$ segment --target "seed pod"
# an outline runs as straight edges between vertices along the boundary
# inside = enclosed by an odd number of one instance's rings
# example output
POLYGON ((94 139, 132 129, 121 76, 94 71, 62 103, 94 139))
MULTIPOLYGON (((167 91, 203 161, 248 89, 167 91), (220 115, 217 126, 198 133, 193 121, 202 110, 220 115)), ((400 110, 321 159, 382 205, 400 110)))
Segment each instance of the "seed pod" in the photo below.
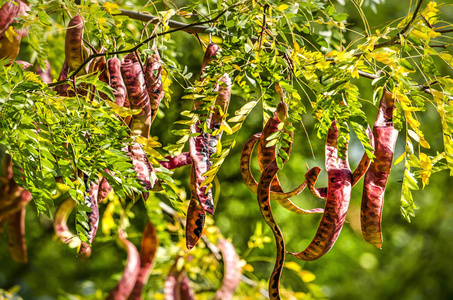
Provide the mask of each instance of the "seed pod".
POLYGON ((240 261, 239 257, 236 252, 234 246, 228 240, 224 239, 220 239, 219 242, 218 247, 222 253, 224 265, 224 275, 221 287, 216 292, 212 300, 227 300, 232 299, 235 291, 241 280, 242 271, 240 265, 240 261))
MULTIPOLYGON (((98 203, 100 203, 106 199, 110 193, 112 189, 112 187, 105 178, 102 178, 100 181, 98 195, 98 200, 97 198, 98 203)), ((106 169, 105 171, 109 173, 110 172, 106 169)))
MULTIPOLYGON (((68 28, 66 32, 65 43, 65 60, 67 64, 70 71, 74 71, 82 65, 87 56, 88 51, 82 43, 83 31, 83 18, 79 15, 74 16, 68 24, 68 28)), ((86 70, 81 70, 80 74, 86 74, 86 70)))
MULTIPOLYGON (((91 245, 96 234, 98 228, 99 220, 99 211, 97 197, 98 199, 98 191, 99 187, 98 184, 91 183, 88 193, 90 194, 85 197, 85 205, 91 208, 92 211, 87 213, 88 219, 88 223, 89 229, 87 230, 88 234, 88 238, 91 245)), ((83 255, 86 250, 85 246, 80 248, 78 254, 83 255)))
POLYGON ((67 243, 72 243, 71 239, 78 239, 78 237, 73 234, 69 229, 67 223, 67 219, 72 210, 77 206, 77 202, 71 198, 67 198, 61 202, 57 209, 55 213, 54 220, 54 228, 55 232, 62 242, 67 243))
POLYGON ((122 276, 120 280, 116 286, 109 294, 105 300, 126 300, 132 292, 140 270, 140 257, 137 249, 131 242, 126 239, 122 230, 119 230, 118 234, 119 236, 119 241, 122 247, 127 250, 128 255, 127 257, 126 266, 122 276))
POLYGON ((170 155, 165 156, 166 161, 159 161, 159 164, 164 167, 170 170, 192 164, 192 159, 189 152, 184 152, 174 157, 170 157, 172 156, 170 155))
MULTIPOLYGON (((56 91, 58 95, 65 97, 69 96, 70 97, 75 96, 74 91, 70 90, 69 91, 70 85, 68 84, 63 84, 55 87, 55 91, 56 91)), ((66 60, 63 64, 63 65, 58 78, 58 81, 61 81, 67 79, 68 77, 69 68, 67 63, 66 60)))
POLYGON ((381 219, 382 217, 383 199, 387 181, 392 165, 393 154, 398 132, 393 126, 392 117, 393 119, 394 101, 391 93, 385 89, 380 102, 378 115, 374 124, 373 133, 375 146, 374 159, 365 175, 362 200, 361 209, 361 220, 362 234, 365 240, 372 245, 378 248, 382 247, 381 219))
POLYGON ((262 173, 258 184, 257 197, 260 211, 265 221, 273 232, 276 243, 276 249, 277 255, 275 264, 269 282, 269 295, 270 299, 280 299, 279 288, 279 283, 285 260, 285 245, 282 233, 273 216, 270 204, 270 192, 271 184, 279 169, 275 161, 267 166, 262 173))
POLYGON ((11 256, 16 262, 21 263, 26 263, 28 260, 27 253, 27 249, 25 239, 25 215, 26 209, 24 205, 20 210, 11 215, 6 218, 6 230, 9 250, 11 256))
POLYGON ((109 75, 109 84, 114 90, 115 101, 118 106, 126 106, 125 103, 129 104, 127 98, 127 93, 121 73, 121 62, 118 58, 114 57, 107 61, 107 72, 109 75))
POLYGON ((0 36, 0 59, 7 58, 11 61, 11 62, 15 60, 15 59, 19 53, 21 40, 21 35, 20 35, 15 32, 10 28, 11 33, 10 34, 10 38, 9 38, 5 36, 0 36))
MULTIPOLYGON (((245 144, 242 151, 240 164, 241 174, 246 185, 252 192, 256 194, 258 188, 258 184, 255 180, 251 172, 250 165, 250 158, 253 151, 254 147, 260 138, 261 133, 257 133, 250 138, 245 144)), ((287 193, 271 191, 270 196, 272 200, 276 200, 280 205, 288 210, 293 212, 297 214, 303 214, 322 213, 324 209, 319 208, 308 210, 303 209, 296 206, 293 202, 288 199, 295 196, 299 194, 304 190, 306 186, 305 180, 302 184, 297 187, 292 191, 287 193)), ((319 167, 314 167, 312 172, 317 172, 319 175, 320 169, 319 167)))
POLYGON ((198 200, 196 196, 195 185, 195 173, 193 170, 194 166, 192 166, 192 170, 190 179, 191 189, 191 197, 186 217, 186 245, 189 250, 195 246, 202 234, 206 216, 205 212, 202 206, 198 200))
POLYGON ((121 72, 127 92, 130 103, 130 107, 133 109, 141 109, 140 113, 132 116, 130 127, 133 134, 136 135, 140 135, 148 139, 151 126, 151 108, 150 99, 146 87, 145 79, 140 62, 135 54, 131 53, 124 57, 121 66, 121 72))
POLYGON ((214 59, 220 49, 220 46, 212 42, 210 42, 207 47, 204 55, 202 64, 201 73, 200 77, 201 77, 205 74, 206 70, 206 68, 214 59))
POLYGON ((335 120, 328 132, 326 144, 326 168, 328 176, 328 184, 326 202, 323 215, 320 224, 313 240, 305 250, 299 253, 291 253, 300 259, 308 261, 316 260, 328 252, 333 246, 343 226, 349 204, 351 192, 352 173, 350 171, 347 159, 347 155, 337 163, 338 157, 337 144, 338 132, 335 120))
MULTIPOLYGON (((131 153, 131 157, 134 170, 137 172, 137 178, 142 180, 142 184, 145 189, 151 190, 150 174, 153 170, 153 169, 146 155, 146 154, 138 143, 134 143, 129 146, 129 152, 131 153)), ((149 193, 142 193, 145 201, 149 198, 149 193)))
POLYGON ((19 5, 17 5, 13 4, 12 1, 6 1, 0 9, 0 36, 2 36, 7 29, 14 20, 17 15, 18 15, 20 6, 23 3, 19 2, 19 5))
POLYGON ((156 229, 152 223, 148 221, 143 234, 140 251, 140 268, 135 285, 128 299, 131 300, 137 300, 141 299, 143 287, 147 282, 155 259, 155 255, 157 250, 158 245, 158 241, 156 229))
POLYGON ((155 42, 152 47, 154 54, 149 57, 146 61, 145 66, 145 77, 148 94, 150 99, 151 111, 151 123, 153 122, 156 116, 158 111, 159 105, 164 96, 162 80, 161 74, 162 70, 161 59, 157 48, 155 42))

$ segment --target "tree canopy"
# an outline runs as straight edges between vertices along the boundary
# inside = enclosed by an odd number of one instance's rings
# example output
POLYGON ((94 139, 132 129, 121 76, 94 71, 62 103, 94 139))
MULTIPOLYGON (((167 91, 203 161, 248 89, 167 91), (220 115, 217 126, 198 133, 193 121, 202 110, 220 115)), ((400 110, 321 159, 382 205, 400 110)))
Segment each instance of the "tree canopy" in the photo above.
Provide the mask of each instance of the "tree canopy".
POLYGON ((2 172, 0 183, 0 295, 28 299, 210 299, 296 299, 359 298, 376 290, 369 298, 445 298, 451 296, 451 226, 448 221, 453 211, 448 199, 453 175, 453 152, 452 5, 433 1, 386 2, 382 0, 321 1, 110 1, 5 1, 0 1, 0 135, 2 172))

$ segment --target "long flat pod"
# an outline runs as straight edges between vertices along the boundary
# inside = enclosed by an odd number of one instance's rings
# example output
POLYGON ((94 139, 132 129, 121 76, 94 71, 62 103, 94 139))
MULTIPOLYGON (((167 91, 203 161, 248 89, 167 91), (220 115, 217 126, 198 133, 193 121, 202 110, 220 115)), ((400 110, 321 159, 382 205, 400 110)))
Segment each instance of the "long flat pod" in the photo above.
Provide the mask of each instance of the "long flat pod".
MULTIPOLYGON (((134 170, 137 172, 137 178, 141 180, 144 188, 148 190, 152 190, 151 189, 150 173, 154 170, 153 169, 148 159, 146 154, 142 148, 139 143, 134 143, 129 146, 129 152, 131 153, 131 157, 134 170)), ((144 200, 147 200, 149 196, 149 193, 143 193, 144 200)))
POLYGON ((242 273, 240 265, 240 259, 234 247, 231 242, 223 238, 219 240, 218 247, 222 254, 224 266, 224 275, 221 286, 216 292, 212 300, 228 300, 232 298, 236 289, 240 282, 242 273))
POLYGON ((122 230, 119 230, 119 240, 120 244, 127 252, 127 256, 126 265, 122 276, 120 280, 113 290, 109 294, 105 300, 124 300, 128 298, 131 293, 133 289, 139 273, 140 269, 140 257, 137 249, 131 242, 126 239, 122 230))
POLYGON ((382 242, 381 223, 384 194, 388 178, 392 165, 393 154, 398 132, 393 126, 392 117, 393 119, 394 101, 391 93, 385 89, 380 101, 379 110, 374 126, 373 131, 375 147, 374 159, 365 175, 361 208, 361 220, 362 234, 365 240, 372 245, 378 248, 382 248, 382 242))
MULTIPOLYGON (((66 61, 70 71, 74 71, 81 66, 87 56, 87 50, 82 43, 83 31, 83 20, 81 16, 77 14, 76 16, 72 18, 68 24, 68 28, 66 32, 65 41, 65 61, 66 61)), ((85 74, 87 70, 81 70, 80 74, 85 74)))
POLYGON ((277 256, 273 271, 269 280, 269 295, 270 299, 280 299, 279 288, 279 283, 285 260, 285 245, 283 235, 272 214, 270 203, 270 191, 271 183, 274 179, 279 169, 275 161, 267 166, 262 173, 258 184, 257 197, 260 211, 265 221, 273 232, 276 243, 276 248, 277 256))
MULTIPOLYGON (((241 155, 240 166, 241 174, 246 185, 252 192, 256 194, 258 188, 258 184, 255 180, 251 172, 250 164, 250 160, 254 147, 259 140, 261 133, 257 133, 250 138, 244 145, 241 155)), ((306 186, 306 182, 305 181, 289 193, 280 192, 272 191, 271 190, 270 197, 272 200, 276 200, 280 205, 288 210, 293 212, 297 214, 305 214, 322 213, 324 209, 318 208, 307 210, 303 209, 297 206, 291 201, 287 199, 295 196, 299 194, 304 190, 306 186)), ((319 167, 314 167, 312 172, 317 172, 319 175, 320 169, 319 167)))
POLYGON ((151 111, 151 123, 153 122, 156 116, 158 111, 159 105, 165 94, 164 94, 161 74, 162 70, 161 59, 157 48, 155 42, 154 43, 151 49, 155 52, 146 60, 145 67, 145 78, 148 94, 150 99, 151 111))
POLYGON ((9 251, 11 256, 16 262, 21 263, 25 263, 28 261, 27 250, 25 239, 25 217, 26 209, 24 205, 20 210, 11 215, 6 218, 6 231, 9 251))
POLYGON ((338 152, 337 147, 338 131, 335 120, 327 133, 326 150, 326 167, 328 178, 328 184, 326 202, 323 215, 319 226, 314 238, 306 249, 299 253, 291 253, 300 259, 308 261, 316 260, 328 252, 333 246, 338 237, 343 226, 350 200, 351 190, 352 174, 348 164, 346 153, 344 160, 338 160, 338 152))
POLYGON ((202 234, 205 222, 206 214, 196 195, 195 188, 195 173, 193 170, 194 166, 192 166, 192 170, 190 179, 191 191, 191 197, 186 217, 186 245, 189 250, 195 246, 202 234))
MULTIPOLYGON (((87 212, 88 220, 88 225, 89 227, 87 231, 90 244, 92 243, 96 235, 99 223, 99 216, 98 197, 98 193, 99 185, 91 182, 88 194, 85 198, 85 205, 91 208, 91 212, 87 212)), ((87 249, 85 244, 84 246, 80 248, 78 254, 82 256, 87 249)))
POLYGON ((114 89, 113 93, 115 97, 115 103, 119 106, 126 106, 125 104, 127 100, 127 94, 126 87, 123 80, 121 73, 121 61, 116 57, 108 59, 107 64, 107 72, 109 76, 109 85, 114 89))
POLYGON ((190 155, 190 152, 185 152, 173 157, 170 155, 165 156, 166 161, 159 161, 160 165, 170 170, 192 164, 192 159, 190 155))
POLYGON ((143 234, 141 243, 140 254, 140 269, 133 289, 128 299, 131 300, 137 300, 141 299, 142 291, 144 286, 147 282, 155 259, 155 255, 157 250, 158 245, 158 241, 156 229, 151 221, 148 221, 143 234))
POLYGON ((0 9, 0 36, 8 29, 9 25, 13 22, 15 18, 18 14, 21 3, 19 0, 19 5, 14 4, 11 0, 8 1, 6 1, 0 9))
POLYGON ((140 135, 148 139, 151 126, 151 107, 150 100, 146 86, 145 77, 139 60, 133 52, 124 57, 121 66, 121 73, 126 87, 129 100, 132 109, 141 109, 140 113, 133 115, 130 125, 130 129, 134 135, 140 135))

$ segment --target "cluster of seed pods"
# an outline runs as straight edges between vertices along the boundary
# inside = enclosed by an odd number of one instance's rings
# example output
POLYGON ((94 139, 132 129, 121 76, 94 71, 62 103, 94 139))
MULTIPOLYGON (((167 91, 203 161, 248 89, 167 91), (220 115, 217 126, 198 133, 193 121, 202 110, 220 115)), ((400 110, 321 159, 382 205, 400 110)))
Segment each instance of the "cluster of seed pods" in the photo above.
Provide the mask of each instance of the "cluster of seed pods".
MULTIPOLYGON (((392 164, 393 154, 398 131, 394 129, 392 121, 394 106, 394 100, 391 93, 385 89, 379 105, 379 112, 373 130, 367 129, 367 133, 374 151, 375 158, 373 162, 365 153, 353 173, 348 166, 347 145, 341 159, 337 149, 338 131, 338 125, 336 121, 332 122, 327 134, 325 154, 325 166, 328 177, 328 186, 323 188, 314 188, 321 169, 317 166, 306 171, 304 182, 291 192, 285 194, 280 186, 276 175, 279 170, 276 162, 275 146, 265 147, 270 134, 276 131, 278 123, 286 121, 276 117, 286 115, 280 103, 273 118, 269 119, 262 132, 254 135, 247 141, 243 148, 240 161, 241 171, 245 184, 257 195, 259 207, 265 221, 272 230, 276 241, 277 253, 275 265, 269 281, 269 299, 280 299, 279 288, 279 282, 285 259, 286 250, 283 235, 272 214, 270 203, 272 198, 289 210, 299 214, 318 213, 323 213, 320 224, 314 238, 305 250, 298 253, 289 253, 302 260, 309 261, 318 259, 327 253, 333 246, 339 235, 344 223, 350 200, 352 187, 365 175, 361 213, 361 220, 363 236, 368 243, 379 248, 382 246, 381 220, 384 192, 392 164), (308 210, 300 209, 293 204, 281 203, 282 199, 289 198, 298 194, 306 188, 317 197, 326 199, 325 207, 308 210), (254 180, 250 168, 250 159, 254 146, 259 140, 258 159, 261 172, 261 176, 258 183, 254 180)), ((289 154, 290 147, 284 151, 289 154)))

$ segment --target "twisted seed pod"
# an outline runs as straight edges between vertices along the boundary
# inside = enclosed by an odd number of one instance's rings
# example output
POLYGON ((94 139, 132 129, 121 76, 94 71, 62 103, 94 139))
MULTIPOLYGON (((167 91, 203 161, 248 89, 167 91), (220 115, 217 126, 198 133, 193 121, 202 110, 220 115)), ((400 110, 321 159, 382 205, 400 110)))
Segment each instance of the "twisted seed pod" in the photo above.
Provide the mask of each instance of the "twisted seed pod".
POLYGON ((285 260, 285 245, 282 233, 273 216, 270 204, 270 193, 271 183, 274 179, 279 169, 275 161, 274 161, 265 168, 262 173, 258 184, 257 197, 260 211, 265 221, 273 232, 276 243, 276 249, 277 255, 275 264, 269 282, 269 296, 271 300, 276 299, 280 299, 279 288, 279 283, 285 260))
POLYGON ((393 154, 398 132, 393 126, 392 117, 393 119, 394 101, 391 93, 385 89, 380 102, 378 115, 374 124, 373 133, 375 146, 374 159, 365 175, 362 200, 361 209, 361 220, 362 234, 365 240, 372 245, 378 248, 382 248, 382 242, 381 223, 384 194, 388 178, 392 165, 393 154))
MULTIPOLYGON (((242 151, 240 164, 241 174, 246 185, 252 192, 256 194, 258 188, 258 184, 255 180, 251 172, 250 163, 250 158, 253 151, 254 147, 260 138, 261 133, 257 133, 250 138, 245 144, 242 151)), ((288 210, 293 212, 297 214, 303 214, 322 213, 324 209, 319 208, 307 210, 300 208, 288 199, 295 196, 299 194, 304 190, 306 186, 305 180, 302 184, 297 187, 292 191, 287 193, 274 191, 271 191, 270 198, 277 201, 280 205, 288 210)), ((315 167, 310 170, 319 174, 321 168, 315 167)))
POLYGON ((26 210, 25 206, 18 211, 11 215, 6 218, 6 229, 8 245, 11 257, 18 263, 25 263, 28 261, 27 250, 25 239, 25 214, 26 210))
POLYGON ((126 249, 128 254, 125 268, 122 276, 120 280, 113 290, 109 294, 105 300, 126 300, 132 292, 140 270, 140 257, 137 249, 131 242, 127 240, 124 234, 123 230, 119 230, 118 234, 120 243, 123 248, 126 249))
POLYGON ((326 168, 328 176, 328 184, 326 202, 323 215, 319 226, 314 238, 306 249, 299 253, 291 253, 300 259, 308 261, 316 260, 328 252, 333 246, 341 231, 346 215, 350 200, 352 176, 347 160, 347 153, 344 158, 337 163, 338 157, 337 145, 338 131, 335 120, 328 132, 326 144, 326 168))
POLYGON ((155 53, 146 60, 145 67, 145 78, 148 94, 150 98, 151 112, 151 123, 153 122, 156 116, 158 111, 159 105, 165 94, 164 94, 161 74, 162 70, 161 59, 157 48, 154 42, 152 49, 155 53))
POLYGON ((140 251, 140 267, 136 282, 132 291, 128 299, 131 300, 137 300, 141 299, 143 287, 147 282, 155 259, 155 255, 157 250, 158 245, 158 241, 156 229, 152 223, 148 221, 143 234, 140 251))
POLYGON ((169 274, 166 279, 164 287, 165 300, 194 300, 195 296, 190 284, 189 278, 188 278, 184 269, 178 271, 176 267, 176 262, 170 270, 169 274))
POLYGON ((241 270, 239 257, 232 243, 225 239, 220 239, 218 245, 219 248, 222 254, 224 265, 224 275, 221 287, 216 292, 212 300, 227 300, 232 299, 235 291, 241 280, 242 271, 241 270))
POLYGON ((151 108, 150 99, 147 91, 145 79, 140 61, 134 53, 131 53, 124 57, 121 66, 121 73, 127 90, 128 98, 130 102, 130 107, 133 109, 141 109, 140 113, 132 116, 132 119, 130 125, 131 130, 134 135, 140 135, 148 139, 151 126, 151 108))

